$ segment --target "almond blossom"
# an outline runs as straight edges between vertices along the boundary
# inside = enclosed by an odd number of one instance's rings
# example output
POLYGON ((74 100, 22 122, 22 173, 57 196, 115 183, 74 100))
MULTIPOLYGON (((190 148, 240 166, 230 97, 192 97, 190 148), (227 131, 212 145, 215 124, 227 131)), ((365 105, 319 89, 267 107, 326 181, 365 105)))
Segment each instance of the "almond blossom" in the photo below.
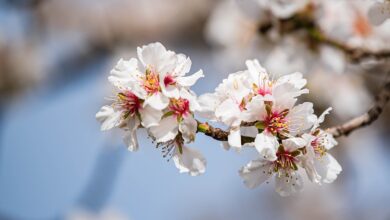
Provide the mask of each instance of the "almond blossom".
POLYGON ((138 128, 144 127, 158 146, 162 146, 164 157, 168 156, 173 158, 175 164, 181 172, 187 172, 191 175, 198 175, 205 171, 206 161, 198 151, 189 148, 183 145, 194 141, 197 128, 197 122, 193 116, 193 112, 199 108, 195 94, 188 88, 204 75, 201 70, 190 76, 184 76, 189 72, 191 65, 191 60, 184 55, 167 50, 161 43, 153 43, 137 49, 139 59, 133 58, 127 61, 121 59, 111 72, 108 79, 115 88, 115 97, 112 105, 103 106, 100 111, 96 114, 96 118, 102 123, 101 130, 107 130, 118 127, 125 131, 124 140, 130 151, 138 150, 138 144, 136 132, 138 128))
POLYGON ((216 88, 214 93, 205 94, 198 98, 201 105, 200 114, 210 119, 218 121, 223 123, 229 127, 230 133, 228 138, 228 142, 231 147, 240 148, 241 146, 240 136, 241 138, 240 125, 243 120, 242 116, 243 116, 242 112, 245 110, 246 100, 251 91, 249 86, 250 82, 248 81, 249 73, 248 71, 239 71, 241 72, 232 73, 216 88))
POLYGON ((303 161, 303 165, 310 180, 313 182, 321 185, 323 183, 330 183, 334 181, 342 170, 340 165, 332 155, 327 152, 336 145, 337 145, 337 141, 333 137, 333 136, 325 131, 318 128, 319 124, 323 122, 326 114, 329 114, 331 108, 328 108, 318 119, 315 124, 312 128, 310 133, 306 133, 301 136, 306 140, 306 148, 307 152, 305 156, 303 161))
POLYGON ((238 172, 244 180, 245 185, 250 188, 254 188, 263 183, 268 181, 270 177, 275 176, 275 190, 282 196, 287 196, 299 192, 303 189, 303 181, 301 176, 298 172, 298 165, 302 162, 300 161, 301 149, 305 146, 306 142, 301 138, 284 139, 280 145, 278 142, 268 143, 273 152, 271 157, 265 158, 261 158, 251 161, 238 172))
POLYGON ((198 150, 186 146, 195 141, 196 133, 202 132, 219 140, 226 146, 241 150, 243 146, 255 148, 258 159, 252 160, 238 172, 249 188, 254 188, 264 182, 268 182, 271 176, 275 176, 275 189, 282 196, 288 196, 303 190, 303 180, 301 173, 305 172, 310 180, 318 184, 329 183, 335 180, 342 168, 328 152, 337 143, 331 135, 318 127, 330 110, 329 108, 318 118, 314 113, 313 104, 308 101, 297 105, 298 97, 309 92, 305 87, 306 82, 301 73, 297 72, 279 77, 268 73, 256 59, 246 61, 247 69, 230 74, 212 93, 207 93, 199 97, 190 89, 203 74, 201 70, 190 76, 186 76, 191 66, 191 60, 184 55, 167 50, 159 42, 138 48, 138 59, 120 60, 110 74, 108 80, 114 87, 115 94, 110 105, 104 105, 95 117, 102 123, 101 130, 107 130, 117 127, 125 131, 124 140, 130 151, 138 150, 138 144, 136 132, 138 128, 145 128, 149 136, 162 152, 163 157, 173 161, 180 173, 187 173, 193 177, 205 173, 206 160, 198 150), (220 129, 210 128, 209 124, 198 122, 195 118, 195 113, 214 122, 220 122, 228 128, 227 132, 220 129))

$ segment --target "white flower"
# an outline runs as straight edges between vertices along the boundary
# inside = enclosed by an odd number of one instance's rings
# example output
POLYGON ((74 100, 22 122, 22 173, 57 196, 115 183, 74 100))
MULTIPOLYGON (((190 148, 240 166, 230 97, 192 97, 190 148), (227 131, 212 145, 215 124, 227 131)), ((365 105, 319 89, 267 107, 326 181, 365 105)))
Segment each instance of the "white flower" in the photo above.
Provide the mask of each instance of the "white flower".
POLYGON ((275 190, 282 196, 287 196, 299 192, 303 189, 303 181, 298 171, 298 167, 300 163, 300 156, 302 153, 301 149, 305 146, 306 142, 301 138, 291 138, 283 140, 281 145, 280 143, 271 141, 267 142, 263 148, 270 156, 251 161, 238 172, 244 180, 245 185, 250 188, 254 188, 266 181, 272 176, 275 176, 275 190))
POLYGON ((342 170, 340 165, 333 156, 328 153, 329 150, 334 147, 337 143, 333 136, 325 131, 318 129, 319 124, 324 121, 324 116, 330 112, 331 108, 329 108, 320 116, 315 124, 312 129, 310 133, 301 135, 306 141, 306 147, 307 153, 303 157, 303 166, 305 169, 308 176, 311 181, 321 185, 323 183, 330 183, 334 181, 342 170))
POLYGON ((257 96, 252 99, 250 103, 248 103, 246 112, 245 113, 245 118, 249 121, 257 121, 257 127, 264 130, 264 132, 270 134, 275 135, 279 134, 288 137, 297 136, 295 135, 301 134, 307 130, 312 127, 315 121, 316 117, 313 113, 314 112, 312 103, 306 102, 293 107, 291 109, 285 108, 284 109, 284 105, 276 105, 276 107, 273 106, 273 103, 265 103, 262 97, 257 96), (280 106, 283 106, 281 109, 280 106))
POLYGON ((178 98, 170 98, 170 101, 168 107, 165 111, 164 115, 158 125, 150 127, 149 131, 151 135, 157 143, 161 143, 169 141, 174 139, 179 133, 183 137, 186 142, 190 142, 194 140, 197 129, 197 122, 193 116, 193 112, 198 109, 198 104, 195 96, 186 90, 182 89, 178 98))
POLYGON ((260 64, 257 60, 247 60, 246 63, 248 70, 250 74, 250 81, 254 96, 262 96, 265 101, 270 101, 274 102, 274 105, 278 105, 278 108, 283 108, 287 109, 292 107, 295 103, 296 99, 295 98, 310 91, 302 88, 306 85, 306 80, 303 78, 301 73, 296 72, 291 74, 285 75, 275 80, 271 78, 271 77, 267 72, 260 64))
POLYGON ((137 59, 130 59, 128 62, 121 59, 111 73, 108 80, 115 86, 116 92, 114 103, 110 106, 107 105, 102 107, 100 111, 96 114, 96 118, 102 123, 101 130, 108 130, 117 127, 123 128, 126 132, 124 139, 127 146, 130 151, 136 151, 138 148, 138 143, 136 135, 136 130, 141 124, 146 128, 157 124, 162 116, 162 112, 149 106, 143 106, 143 103, 146 96, 146 92, 139 83, 138 79, 139 73, 137 70, 137 59))
POLYGON ((108 79, 115 87, 115 93, 114 103, 110 106, 103 106, 101 110, 96 114, 97 119, 102 123, 101 130, 108 130, 115 127, 122 128, 125 132, 124 140, 127 145, 129 150, 134 151, 138 149, 138 143, 136 134, 136 130, 141 126, 148 129, 153 138, 159 143, 166 142, 175 139, 178 133, 187 143, 194 139, 197 127, 197 123, 193 116, 193 112, 199 108, 196 97, 189 88, 204 74, 200 71, 191 76, 184 76, 189 72, 191 65, 191 60, 184 55, 167 50, 161 43, 153 43, 137 49, 138 55, 138 59, 132 58, 128 61, 121 59, 111 72, 108 79))
POLYGON ((228 142, 231 147, 240 148, 241 146, 241 135, 239 127, 242 121, 242 114, 247 100, 246 99, 251 91, 249 85, 251 84, 248 80, 248 71, 241 71, 235 73, 229 74, 228 78, 223 80, 223 82, 215 89, 215 93, 211 94, 210 93, 202 95, 199 100, 201 106, 200 113, 205 116, 223 123, 229 127, 230 133, 228 137, 228 142))

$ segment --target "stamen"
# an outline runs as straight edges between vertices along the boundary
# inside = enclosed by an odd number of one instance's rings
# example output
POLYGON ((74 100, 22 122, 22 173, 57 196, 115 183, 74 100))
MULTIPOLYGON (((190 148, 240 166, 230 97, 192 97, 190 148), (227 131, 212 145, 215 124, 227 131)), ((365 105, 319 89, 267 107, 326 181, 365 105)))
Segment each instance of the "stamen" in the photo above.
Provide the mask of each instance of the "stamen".
POLYGON ((129 116, 134 116, 135 113, 141 108, 141 104, 142 100, 139 99, 135 94, 130 91, 125 91, 127 92, 122 92, 117 94, 117 99, 115 103, 113 103, 126 111, 123 117, 126 118, 129 116))
POLYGON ((142 76, 143 86, 146 92, 150 95, 158 92, 162 90, 161 89, 159 83, 159 77, 158 73, 153 70, 151 67, 147 68, 144 78, 142 76))
POLYGON ((169 109, 172 111, 175 116, 180 117, 187 116, 190 112, 190 105, 189 100, 183 98, 175 99, 177 98, 173 98, 171 99, 170 100, 169 109))

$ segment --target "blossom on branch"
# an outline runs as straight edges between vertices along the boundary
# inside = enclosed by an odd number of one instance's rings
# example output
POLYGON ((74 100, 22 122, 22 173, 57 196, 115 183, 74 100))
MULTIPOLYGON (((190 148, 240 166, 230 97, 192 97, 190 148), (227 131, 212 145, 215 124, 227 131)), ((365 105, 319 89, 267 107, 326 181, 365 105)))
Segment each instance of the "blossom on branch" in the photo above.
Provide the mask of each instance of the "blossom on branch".
POLYGON ((191 67, 191 60, 184 55, 167 50, 158 42, 138 48, 138 59, 134 58, 127 61, 121 59, 112 71, 108 79, 114 87, 115 93, 112 104, 103 106, 95 117, 102 123, 101 130, 107 130, 117 127, 125 131, 124 140, 130 151, 138 150, 137 129, 144 128, 158 148, 162 150, 163 157, 172 159, 179 172, 195 176, 205 172, 206 160, 200 152, 185 145, 195 141, 196 133, 201 132, 223 142, 230 147, 240 150, 245 146, 256 148, 257 159, 251 161, 238 172, 248 187, 253 188, 275 176, 275 189, 283 197, 299 192, 303 189, 303 173, 307 174, 309 180, 318 184, 333 182, 341 171, 341 165, 327 152, 337 144, 331 134, 319 128, 330 108, 319 117, 314 114, 313 104, 308 101, 297 105, 298 97, 309 92, 305 87, 306 81, 302 74, 297 72, 279 77, 269 74, 257 60, 246 60, 247 69, 231 74, 219 84, 213 93, 206 93, 198 98, 190 88, 203 75, 202 71, 186 77, 191 67), (195 118, 195 113, 215 122, 221 123, 228 127, 228 132, 205 123, 198 122, 195 118))
POLYGON ((201 70, 190 76, 186 76, 191 66, 191 60, 184 55, 167 50, 161 43, 153 43, 137 49, 138 59, 132 58, 127 61, 121 59, 113 70, 108 78, 115 88, 115 95, 113 99, 113 104, 104 106, 95 116, 102 123, 101 130, 107 130, 118 127, 125 131, 124 140, 130 151, 137 151, 138 145, 136 130, 142 127, 147 129, 149 134, 158 146, 162 146, 164 157, 172 157, 180 172, 187 172, 192 175, 198 175, 205 171, 206 162, 202 155, 195 150, 189 149, 183 144, 194 141, 197 128, 197 123, 193 117, 193 112, 199 108, 196 96, 190 89, 203 74, 201 70))

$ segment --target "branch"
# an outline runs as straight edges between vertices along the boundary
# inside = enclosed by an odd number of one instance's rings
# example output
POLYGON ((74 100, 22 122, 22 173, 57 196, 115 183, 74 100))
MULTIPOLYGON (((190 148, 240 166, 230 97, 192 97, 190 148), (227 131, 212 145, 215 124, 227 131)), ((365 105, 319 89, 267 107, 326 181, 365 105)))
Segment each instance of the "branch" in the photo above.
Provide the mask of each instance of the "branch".
POLYGON ((258 32, 264 35, 274 28, 278 28, 277 29, 281 35, 286 34, 301 30, 306 31, 307 36, 312 43, 316 43, 323 44, 336 48, 344 52, 349 57, 352 62, 358 62, 366 58, 370 58, 381 59, 390 58, 390 50, 378 51, 372 51, 361 48, 357 48, 351 47, 343 43, 328 36, 322 32, 320 27, 317 24, 310 11, 302 11, 289 18, 285 19, 281 19, 277 20, 278 25, 270 21, 264 22, 258 26, 258 32))
MULTIPOLYGON (((332 134, 336 138, 348 135, 355 130, 369 125, 377 119, 383 111, 387 103, 390 99, 390 80, 388 80, 383 88, 376 97, 376 100, 373 106, 369 109, 367 113, 352 119, 343 124, 332 127, 327 129, 328 132, 332 134)), ((223 141, 227 141, 228 139, 229 132, 219 128, 215 128, 207 123, 208 122, 202 123, 197 120, 197 132, 203 133, 207 136, 211 137, 216 140, 223 141)), ((242 144, 253 142, 255 138, 246 136, 241 136, 242 144)), ((243 122, 240 126, 252 126, 254 122, 243 122)))
POLYGON ((328 131, 330 133, 336 138, 342 136, 346 136, 348 135, 355 130, 366 126, 369 125, 376 120, 377 120, 380 115, 385 107, 390 98, 390 80, 388 80, 383 88, 376 97, 374 105, 368 110, 368 112, 362 115, 352 119, 343 124, 329 128, 328 131))
POLYGON ((310 39, 316 42, 325 44, 332 47, 336 48, 342 51, 349 56, 350 60, 353 62, 358 62, 362 60, 362 59, 371 58, 378 59, 376 60, 388 58, 390 57, 390 51, 385 51, 387 50, 375 52, 367 50, 360 48, 356 48, 350 47, 345 44, 342 43, 327 36, 321 32, 317 29, 315 30, 309 30, 308 32, 310 39))
MULTIPOLYGON (((228 141, 228 138, 229 132, 223 130, 219 128, 215 128, 207 123, 208 122, 202 123, 198 121, 197 120, 198 125, 197 128, 197 132, 201 132, 205 134, 207 136, 211 137, 216 140, 223 141, 228 141)), ((242 144, 253 142, 254 142, 254 137, 242 136, 241 137, 242 144)))

